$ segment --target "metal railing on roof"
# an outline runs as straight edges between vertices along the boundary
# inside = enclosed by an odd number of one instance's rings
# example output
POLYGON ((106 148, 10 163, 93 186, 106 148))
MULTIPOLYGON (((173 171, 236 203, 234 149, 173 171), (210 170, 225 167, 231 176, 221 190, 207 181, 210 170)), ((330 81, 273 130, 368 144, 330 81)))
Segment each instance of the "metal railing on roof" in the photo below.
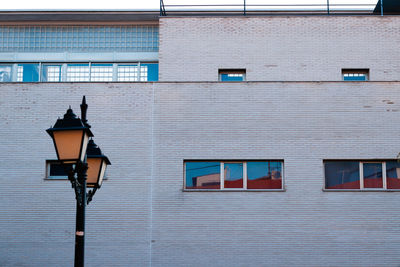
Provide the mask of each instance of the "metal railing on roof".
MULTIPOLYGON (((322 13, 330 15, 331 14, 356 13, 372 13, 377 4, 367 3, 362 4, 358 3, 334 4, 327 0, 326 3, 320 4, 249 4, 249 0, 240 0, 244 2, 237 4, 194 4, 190 5, 186 4, 165 4, 163 0, 160 0, 160 16, 167 16, 167 13, 176 14, 223 14, 250 15, 268 13, 315 13, 319 14, 322 13)), ((383 16, 383 0, 379 0, 378 3, 380 6, 381 15, 383 16)))

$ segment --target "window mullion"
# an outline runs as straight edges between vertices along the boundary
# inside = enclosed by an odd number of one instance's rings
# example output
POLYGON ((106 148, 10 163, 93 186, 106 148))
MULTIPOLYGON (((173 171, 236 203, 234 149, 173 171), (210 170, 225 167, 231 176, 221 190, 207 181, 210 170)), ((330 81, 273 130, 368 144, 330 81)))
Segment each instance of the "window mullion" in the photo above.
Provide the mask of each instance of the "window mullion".
POLYGON ((382 175, 383 185, 383 189, 387 190, 385 189, 387 189, 387 184, 386 169, 386 162, 382 162, 382 175))
POLYGON ((221 190, 224 189, 224 162, 221 162, 220 165, 220 188, 221 190))
POLYGON ((363 163, 361 162, 359 163, 359 167, 360 183, 360 189, 364 189, 364 183, 363 168, 363 163))
POLYGON ((247 162, 243 162, 243 175, 242 173, 243 179, 243 188, 246 189, 247 189, 247 162))

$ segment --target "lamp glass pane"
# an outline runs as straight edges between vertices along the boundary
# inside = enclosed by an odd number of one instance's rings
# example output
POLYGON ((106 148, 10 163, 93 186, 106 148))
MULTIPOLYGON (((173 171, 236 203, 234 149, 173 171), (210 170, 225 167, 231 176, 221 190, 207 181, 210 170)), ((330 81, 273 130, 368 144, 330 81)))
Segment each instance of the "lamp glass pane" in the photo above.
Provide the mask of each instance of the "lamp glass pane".
POLYGON ((101 159, 103 158, 87 158, 88 169, 87 172, 87 183, 88 187, 93 187, 97 182, 99 175, 101 164, 103 160, 101 159))
POLYGON ((82 141, 83 130, 69 130, 65 131, 53 131, 54 140, 58 154, 59 160, 77 160, 80 158, 80 154, 82 141))
POLYGON ((80 154, 80 159, 83 163, 85 157, 88 144, 89 140, 89 137, 87 133, 85 131, 84 134, 81 155, 80 154))
POLYGON ((99 186, 101 186, 101 184, 102 184, 105 173, 105 172, 107 165, 105 161, 106 160, 102 160, 102 164, 99 180, 99 186))

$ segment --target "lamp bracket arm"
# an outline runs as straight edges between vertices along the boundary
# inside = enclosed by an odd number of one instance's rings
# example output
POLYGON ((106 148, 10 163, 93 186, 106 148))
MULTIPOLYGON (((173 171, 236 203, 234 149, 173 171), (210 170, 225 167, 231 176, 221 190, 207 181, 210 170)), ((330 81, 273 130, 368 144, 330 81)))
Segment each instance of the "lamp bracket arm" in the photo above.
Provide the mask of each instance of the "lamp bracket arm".
POLYGON ((89 204, 92 200, 92 199, 95 194, 97 190, 96 186, 94 189, 89 191, 87 195, 87 204, 89 204))

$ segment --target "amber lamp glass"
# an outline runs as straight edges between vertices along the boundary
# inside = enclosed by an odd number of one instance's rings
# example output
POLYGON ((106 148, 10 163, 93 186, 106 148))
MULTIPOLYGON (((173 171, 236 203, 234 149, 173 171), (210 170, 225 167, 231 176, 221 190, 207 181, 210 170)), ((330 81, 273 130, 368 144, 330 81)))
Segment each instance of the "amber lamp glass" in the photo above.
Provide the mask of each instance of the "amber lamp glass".
POLYGON ((47 129, 48 134, 52 137, 53 141, 56 151, 58 160, 63 161, 63 163, 74 163, 84 160, 89 138, 93 136, 93 135, 89 128, 84 125, 81 119, 77 118, 73 112, 71 108, 69 108, 63 119, 58 119, 56 123, 53 128, 47 129))
POLYGON ((88 166, 87 175, 87 187, 92 188, 100 188, 102 184, 105 172, 107 165, 111 165, 109 159, 104 155, 102 153, 99 147, 93 142, 92 138, 89 142, 87 149, 87 162, 88 166))

